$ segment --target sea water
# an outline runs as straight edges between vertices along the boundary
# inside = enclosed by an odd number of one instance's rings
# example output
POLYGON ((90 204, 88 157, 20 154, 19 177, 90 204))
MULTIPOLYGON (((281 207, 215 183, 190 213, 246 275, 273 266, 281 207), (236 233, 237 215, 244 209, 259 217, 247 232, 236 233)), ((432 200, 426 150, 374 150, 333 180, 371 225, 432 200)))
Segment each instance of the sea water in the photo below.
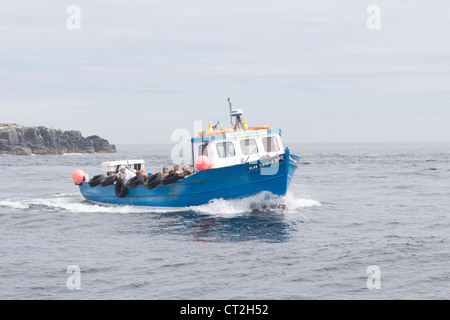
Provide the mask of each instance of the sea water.
POLYGON ((450 143, 417 144, 289 144, 291 152, 302 157, 288 194, 282 198, 265 193, 239 200, 216 199, 205 205, 175 209, 160 209, 126 206, 103 206, 85 201, 70 176, 75 169, 82 169, 92 177, 100 173, 100 163, 104 161, 143 158, 148 171, 160 171, 164 165, 171 165, 169 147, 160 145, 118 146, 118 154, 76 154, 57 156, 0 156, 1 177, 0 192, 0 299, 11 299, 446 299, 450 298, 450 143))

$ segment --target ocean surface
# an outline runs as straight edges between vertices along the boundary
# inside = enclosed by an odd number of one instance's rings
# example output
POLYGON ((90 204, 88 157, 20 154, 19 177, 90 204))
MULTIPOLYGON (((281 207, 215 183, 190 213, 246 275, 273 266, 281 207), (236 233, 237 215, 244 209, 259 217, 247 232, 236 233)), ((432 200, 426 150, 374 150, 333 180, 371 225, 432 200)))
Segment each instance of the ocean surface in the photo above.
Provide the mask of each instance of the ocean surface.
POLYGON ((101 206, 84 201, 70 175, 76 169, 82 169, 91 176, 101 173, 100 163, 104 161, 141 158, 145 160, 148 171, 158 171, 166 164, 170 164, 170 147, 158 145, 118 146, 118 154, 43 156, 0 156, 1 177, 0 194, 0 299, 375 299, 450 299, 450 143, 375 144, 288 144, 293 153, 301 156, 301 161, 287 196, 279 198, 264 194, 240 200, 217 199, 203 206, 167 210, 124 206, 101 206))

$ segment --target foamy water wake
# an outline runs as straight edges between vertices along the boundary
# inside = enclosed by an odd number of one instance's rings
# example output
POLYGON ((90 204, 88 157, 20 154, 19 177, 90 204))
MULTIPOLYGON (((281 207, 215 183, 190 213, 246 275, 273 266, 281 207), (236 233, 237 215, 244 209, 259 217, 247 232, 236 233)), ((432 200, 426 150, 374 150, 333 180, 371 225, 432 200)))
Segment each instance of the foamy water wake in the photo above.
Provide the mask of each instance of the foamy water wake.
POLYGON ((280 197, 275 196, 270 193, 261 193, 254 196, 238 199, 227 200, 221 199, 215 199, 204 205, 192 207, 190 207, 193 211, 207 214, 225 216, 232 216, 249 212, 268 212, 291 213, 297 212, 300 209, 309 207, 320 206, 320 202, 313 199, 305 198, 295 198, 292 193, 288 193, 286 196, 280 197))
POLYGON ((184 212, 188 211, 217 216, 229 217, 251 212, 267 212, 294 213, 303 208, 313 207, 321 205, 319 201, 305 197, 303 198, 296 198, 293 194, 289 193, 283 197, 278 197, 268 193, 263 193, 250 197, 239 199, 226 200, 222 199, 215 199, 204 205, 179 208, 157 208, 138 206, 106 205, 95 204, 87 201, 80 195, 76 193, 74 194, 58 194, 43 198, 29 199, 31 198, 15 199, 9 199, 0 201, 0 207, 12 208, 20 210, 41 211, 61 211, 77 213, 149 213, 184 212))

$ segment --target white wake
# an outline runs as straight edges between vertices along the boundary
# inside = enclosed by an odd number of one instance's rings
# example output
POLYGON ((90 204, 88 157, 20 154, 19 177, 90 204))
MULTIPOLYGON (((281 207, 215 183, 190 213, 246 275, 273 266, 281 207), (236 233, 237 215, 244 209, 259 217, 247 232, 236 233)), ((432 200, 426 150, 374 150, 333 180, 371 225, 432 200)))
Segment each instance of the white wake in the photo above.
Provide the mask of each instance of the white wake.
POLYGON ((210 215, 226 217, 230 217, 251 212, 262 212, 293 213, 297 212, 304 208, 319 206, 321 205, 319 201, 306 197, 296 198, 291 192, 281 198, 268 193, 261 193, 257 195, 240 199, 216 199, 212 200, 207 204, 196 206, 176 208, 158 208, 139 206, 117 205, 105 205, 92 203, 85 200, 79 193, 74 194, 61 194, 53 195, 43 198, 29 199, 31 198, 12 199, 0 200, 0 207, 12 208, 13 209, 35 211, 60 211, 78 213, 152 213, 183 212, 190 211, 210 215))

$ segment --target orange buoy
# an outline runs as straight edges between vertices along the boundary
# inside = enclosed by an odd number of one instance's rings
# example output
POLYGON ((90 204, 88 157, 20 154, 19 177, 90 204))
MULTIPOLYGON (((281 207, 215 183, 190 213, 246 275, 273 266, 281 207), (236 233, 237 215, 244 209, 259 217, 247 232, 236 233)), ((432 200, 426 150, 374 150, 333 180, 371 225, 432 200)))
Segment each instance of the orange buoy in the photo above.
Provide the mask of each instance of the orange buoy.
POLYGON ((82 183, 84 181, 85 173, 83 170, 79 169, 78 169, 74 171, 72 175, 72 179, 73 179, 75 183, 82 183))
POLYGON ((210 168, 211 167, 211 163, 210 159, 206 156, 204 155, 200 155, 196 160, 196 165, 197 169, 202 170, 206 170, 210 168))

